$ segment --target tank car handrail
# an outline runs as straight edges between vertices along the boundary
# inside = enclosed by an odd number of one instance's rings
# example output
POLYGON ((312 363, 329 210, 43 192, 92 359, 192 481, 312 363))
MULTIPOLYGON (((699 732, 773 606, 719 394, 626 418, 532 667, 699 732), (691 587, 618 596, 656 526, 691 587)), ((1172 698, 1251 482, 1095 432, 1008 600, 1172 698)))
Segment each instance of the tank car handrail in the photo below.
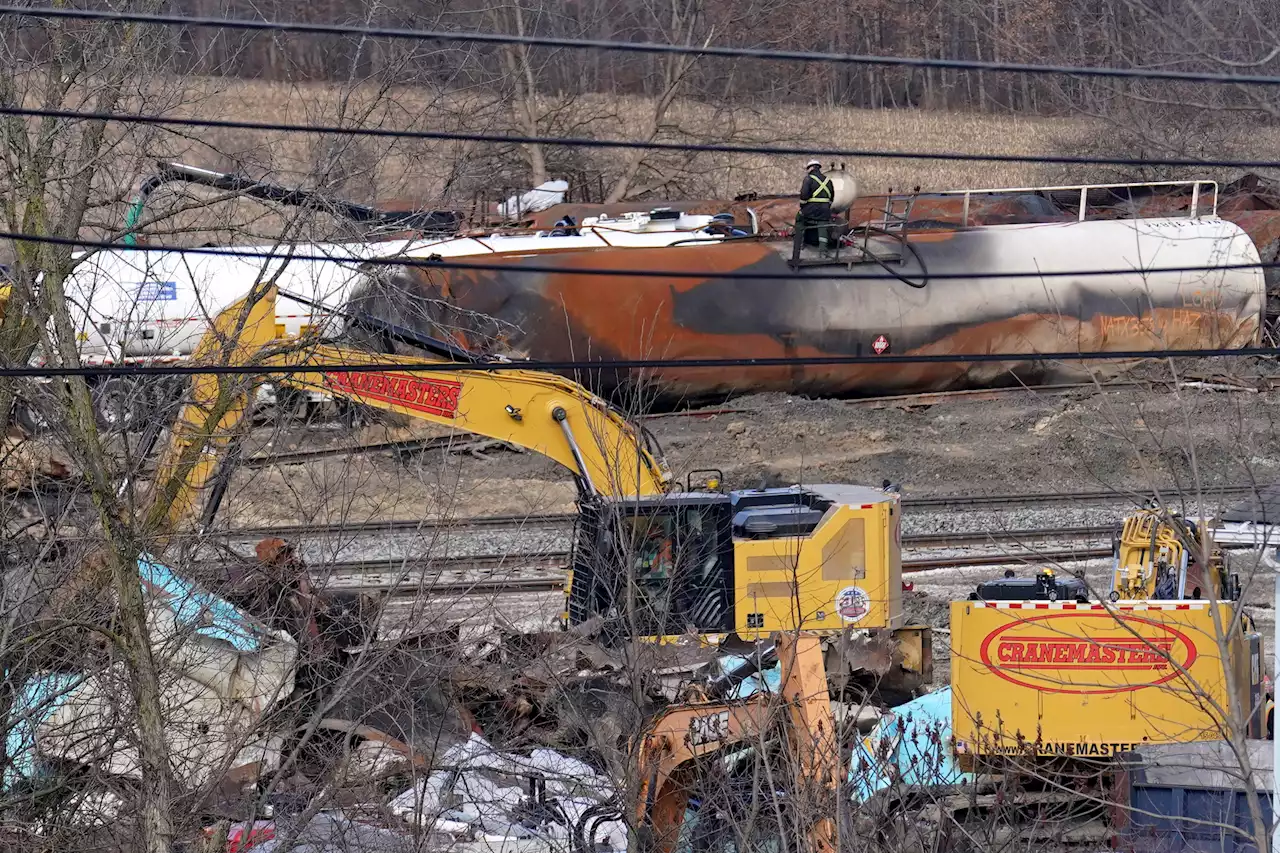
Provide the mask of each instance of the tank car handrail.
POLYGON ((592 223, 593 224, 579 226, 579 230, 606 231, 620 234, 637 235, 641 235, 659 233, 675 233, 696 234, 703 231, 706 226, 699 228, 674 228, 663 231, 635 231, 622 228, 618 228, 592 223))
POLYGON ((911 194, 915 196, 964 196, 962 224, 968 225, 971 198, 976 195, 1010 194, 1014 193, 1079 192, 1080 196, 1078 221, 1086 221, 1088 193, 1092 190, 1138 188, 1173 187, 1190 187, 1193 194, 1187 218, 1198 218, 1201 186, 1212 186, 1213 198, 1209 216, 1217 216, 1219 186, 1217 180, 1201 179, 1133 182, 1127 183, 1085 184, 1047 186, 946 190, 911 194))
POLYGON ((500 251, 484 241, 496 235, 484 235, 482 236, 465 237, 461 239, 469 239, 488 250, 490 254, 498 254, 500 251))

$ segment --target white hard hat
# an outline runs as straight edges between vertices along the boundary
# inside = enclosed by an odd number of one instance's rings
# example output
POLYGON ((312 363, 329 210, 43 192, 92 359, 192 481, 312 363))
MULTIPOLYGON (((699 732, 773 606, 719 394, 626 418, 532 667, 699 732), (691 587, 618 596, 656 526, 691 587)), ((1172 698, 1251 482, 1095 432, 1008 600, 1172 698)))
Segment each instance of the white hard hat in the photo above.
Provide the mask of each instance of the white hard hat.
POLYGON ((806 164, 806 168, 810 168, 816 166, 821 167, 821 162, 815 159, 810 161, 806 164))

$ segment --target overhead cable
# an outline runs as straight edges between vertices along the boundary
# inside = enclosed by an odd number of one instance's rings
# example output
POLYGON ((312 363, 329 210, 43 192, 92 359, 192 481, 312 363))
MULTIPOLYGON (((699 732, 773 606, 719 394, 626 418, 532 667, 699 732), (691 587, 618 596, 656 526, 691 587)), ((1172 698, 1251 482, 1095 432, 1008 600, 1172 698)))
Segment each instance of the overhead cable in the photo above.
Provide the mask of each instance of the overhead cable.
MULTIPOLYGON (((705 270, 695 268, 675 270, 629 267, 599 268, 549 264, 527 264, 528 252, 508 263, 497 263, 489 261, 449 260, 435 256, 422 257, 392 256, 361 258, 294 252, 285 247, 278 251, 200 246, 143 245, 134 246, 108 241, 38 235, 19 232, 0 231, 0 239, 71 247, 143 253, 158 252, 282 262, 326 262, 353 266, 408 267, 432 270, 484 271, 525 274, 559 274, 581 276, 749 281, 754 280, 791 280, 801 283, 807 279, 788 267, 777 272, 705 270)), ((1081 278, 1101 276, 1191 273, 1280 268, 1280 262, 1259 262, 1249 263, 1079 270, 1058 270, 929 272, 929 280, 1039 278, 1081 278)), ((877 281, 885 278, 884 274, 824 270, 821 275, 811 278, 825 280, 877 281)), ((745 239, 705 240, 705 246, 731 245, 745 239)), ((423 239, 424 248, 437 241, 423 239)), ((465 238, 441 238, 438 242, 465 238)), ((1064 223, 1041 223, 1047 227, 1064 223)), ((679 250, 690 248, 686 242, 679 250)))

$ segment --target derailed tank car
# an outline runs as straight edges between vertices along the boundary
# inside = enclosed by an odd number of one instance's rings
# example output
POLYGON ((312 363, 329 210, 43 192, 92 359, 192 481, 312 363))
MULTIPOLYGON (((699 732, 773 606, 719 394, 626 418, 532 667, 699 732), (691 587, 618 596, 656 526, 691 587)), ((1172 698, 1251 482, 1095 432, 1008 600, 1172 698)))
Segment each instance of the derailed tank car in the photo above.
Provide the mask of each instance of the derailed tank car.
MULTIPOLYGON (((1267 296, 1256 247, 1242 229, 1215 216, 1016 224, 966 227, 924 222, 923 227, 854 232, 834 260, 795 254, 792 242, 751 237, 712 244, 484 258, 498 270, 395 268, 371 273, 352 290, 357 310, 480 351, 554 361, 575 361, 907 354, 1089 352, 1244 347, 1259 339, 1267 296), (597 275, 596 270, 670 271, 674 277, 597 275), (568 271, 545 274, 534 269, 550 264, 568 271)), ((820 395, 862 395, 933 391, 1013 382, 1066 381, 1102 368, 1100 362, 1075 362, 794 365, 775 367, 599 369, 576 374, 603 394, 638 385, 666 399, 705 399, 764 389, 820 395)))

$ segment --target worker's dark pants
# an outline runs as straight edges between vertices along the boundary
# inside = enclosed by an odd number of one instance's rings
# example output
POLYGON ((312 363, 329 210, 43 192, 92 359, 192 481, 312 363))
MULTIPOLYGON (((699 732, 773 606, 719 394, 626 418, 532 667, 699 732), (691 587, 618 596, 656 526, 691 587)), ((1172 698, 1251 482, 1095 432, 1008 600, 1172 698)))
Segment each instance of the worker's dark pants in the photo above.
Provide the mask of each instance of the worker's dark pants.
POLYGON ((829 246, 831 235, 831 208, 830 204, 806 203, 801 205, 797 222, 797 231, 803 232, 803 244, 815 246, 825 250, 829 246))

